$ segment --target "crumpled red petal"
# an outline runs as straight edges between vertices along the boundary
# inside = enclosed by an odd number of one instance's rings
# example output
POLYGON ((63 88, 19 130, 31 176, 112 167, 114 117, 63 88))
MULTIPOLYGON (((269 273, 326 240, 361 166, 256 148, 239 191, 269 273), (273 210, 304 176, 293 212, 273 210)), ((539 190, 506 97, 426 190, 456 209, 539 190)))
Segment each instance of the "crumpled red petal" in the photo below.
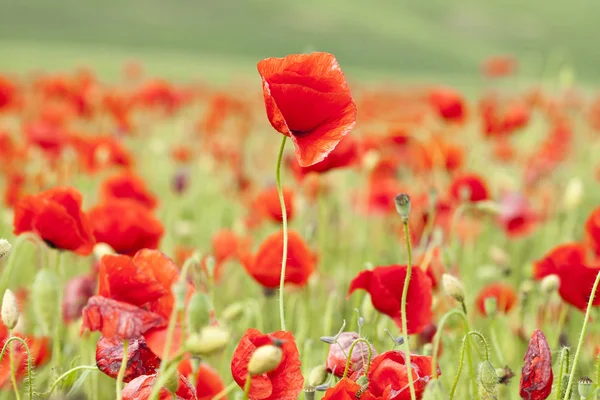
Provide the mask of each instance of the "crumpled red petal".
MULTIPOLYGON (((134 339, 129 342, 127 361, 127 366, 123 380, 128 382, 142 375, 153 375, 160 366, 160 360, 149 348, 143 339, 134 339)), ((123 354, 123 341, 101 337, 98 341, 96 349, 96 360, 99 370, 112 378, 116 379, 122 364, 123 354)))

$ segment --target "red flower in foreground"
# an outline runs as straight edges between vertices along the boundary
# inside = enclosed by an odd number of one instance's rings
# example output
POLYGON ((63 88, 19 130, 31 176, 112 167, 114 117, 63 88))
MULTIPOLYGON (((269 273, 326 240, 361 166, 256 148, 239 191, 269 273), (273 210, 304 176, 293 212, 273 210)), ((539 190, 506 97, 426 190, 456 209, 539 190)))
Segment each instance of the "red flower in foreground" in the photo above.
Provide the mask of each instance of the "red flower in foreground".
POLYGON ((585 225, 586 241, 590 246, 593 250, 596 255, 600 257, 600 207, 593 210, 586 221, 585 225))
MULTIPOLYGON (((381 354, 373 359, 369 370, 368 377, 369 382, 368 391, 376 396, 383 396, 384 399, 405 400, 410 400, 409 379, 413 381, 417 398, 420 399, 428 382, 432 376, 432 361, 431 357, 411 354, 411 366, 410 370, 407 368, 405 354, 403 351, 396 351, 392 350, 381 354)), ((441 373, 438 367, 438 375, 441 373)))
POLYGON ((524 359, 525 363, 522 369, 522 374, 520 382, 520 395, 522 399, 533 400, 544 400, 549 397, 552 390, 553 377, 552 364, 552 355, 547 341, 544 335, 541 331, 536 329, 531 338, 524 359))
POLYGON ((257 66, 262 79, 264 99, 268 118, 272 126, 279 132, 291 138, 296 150, 296 156, 301 167, 306 167, 322 161, 336 146, 341 139, 354 127, 356 119, 356 107, 342 71, 333 54, 316 52, 309 54, 289 55, 284 58, 270 58, 260 61, 257 66))
MULTIPOLYGON (((122 392, 122 400, 148 400, 149 398, 157 378, 156 374, 152 375, 143 375, 136 378, 129 382, 124 388, 122 392)), ((176 392, 176 400, 197 400, 195 389, 188 380, 181 376, 179 376, 179 386, 176 392)), ((159 400, 172 400, 174 396, 164 387, 160 389, 159 400)))
MULTIPOLYGON (((153 374, 160 366, 160 360, 148 347, 144 340, 141 338, 130 341, 128 349, 127 366, 123 380, 128 382, 142 375, 153 374)), ((121 365, 123 357, 123 341, 101 337, 97 343, 96 354, 96 361, 99 370, 113 379, 117 378, 121 365)))
POLYGON ((368 392, 362 392, 359 397, 358 395, 361 390, 361 386, 348 378, 344 378, 337 383, 334 387, 327 389, 327 390, 322 400, 354 400, 359 398, 362 400, 377 400, 377 398, 368 392))
POLYGON ((517 295, 515 290, 511 285, 503 283, 494 283, 483 288, 479 293, 476 300, 477 307, 480 312, 485 315, 485 300, 491 297, 496 299, 497 308, 498 312, 507 313, 513 308, 517 301, 517 295))
POLYGON ((431 91, 429 95, 429 102, 441 118, 442 118, 448 122, 456 122, 461 123, 466 119, 467 113, 467 106, 464 98, 456 91, 452 89, 440 87, 431 91))
MULTIPOLYGON (((19 334, 15 335, 24 339, 28 345, 31 354, 33 366, 37 367, 47 362, 50 358, 50 349, 48 337, 35 337, 19 334)), ((28 361, 25 349, 18 341, 12 341, 15 350, 13 363, 15 367, 17 380, 20 380, 27 376, 27 367, 28 361)), ((0 362, 0 388, 10 388, 12 384, 11 381, 11 355, 7 352, 0 362)), ((4 324, 0 321, 0 348, 3 348, 9 337, 8 330, 4 324)))
MULTIPOLYGON (((366 270, 359 273, 350 284, 348 295, 359 289, 366 290, 370 294, 373 305, 376 310, 391 317, 398 327, 402 327, 401 304, 402 293, 406 276, 407 266, 392 265, 384 267, 377 267, 372 270, 366 270)), ((417 265, 412 268, 412 274, 408 289, 407 302, 407 322, 408 334, 420 333, 431 321, 432 317, 431 307, 432 303, 432 284, 430 278, 417 265)))
POLYGON ((81 210, 82 196, 76 189, 67 187, 51 189, 36 195, 25 196, 17 203, 14 213, 14 231, 16 235, 26 232, 34 232, 50 247, 62 250, 69 250, 85 255, 91 253, 95 241, 89 220, 81 210))
POLYGON ((450 194, 453 200, 458 201, 468 200, 474 202, 488 199, 489 195, 486 183, 480 176, 473 174, 466 174, 456 177, 453 181, 450 187, 450 194))
POLYGON ((149 209, 135 201, 127 199, 112 199, 97 206, 90 210, 88 215, 92 223, 93 233, 97 241, 108 244, 119 254, 132 255, 142 249, 157 249, 164 232, 164 229, 161 222, 155 218, 149 209))
POLYGON ((258 347, 271 344, 273 339, 277 339, 283 341, 282 347, 283 355, 282 361, 276 369, 268 373, 252 377, 249 400, 296 400, 303 387, 304 381, 301 371, 299 355, 294 336, 290 332, 280 331, 265 335, 256 329, 250 328, 245 333, 241 339, 233 355, 231 366, 233 378, 240 387, 244 387, 248 374, 247 367, 250 357, 258 347))
MULTIPOLYGON (((353 342, 360 337, 357 332, 343 332, 338 337, 337 343, 331 344, 326 361, 326 367, 329 373, 334 373, 337 377, 342 377, 346 366, 348 352, 353 342)), ((348 376, 351 376, 355 372, 361 371, 364 367, 364 362, 367 358, 369 354, 367 344, 360 342, 354 346, 350 366, 349 364, 348 376)), ((371 344, 372 358, 377 355, 375 348, 371 344)))
MULTIPOLYGON (((260 246, 257 253, 254 257, 248 254, 243 257, 243 263, 246 270, 256 281, 266 288, 275 288, 279 286, 281 270, 281 264, 283 252, 283 231, 279 231, 267 237, 260 246)), ((316 258, 302 238, 296 231, 288 231, 288 256, 286 268, 285 282, 301 286, 305 285, 315 269, 316 258)))
POLYGON ((108 201, 111 199, 131 199, 150 209, 154 209, 157 205, 157 201, 154 195, 148 191, 144 181, 137 176, 130 173, 123 173, 107 178, 101 185, 101 197, 103 201, 108 201))
MULTIPOLYGON (((554 274, 558 276, 560 281, 559 293, 564 301, 583 311, 587 308, 595 279, 600 270, 599 266, 587 266, 586 247, 581 244, 575 243, 573 244, 565 244, 557 247, 550 252, 541 259, 535 262, 533 268, 533 274, 536 279, 541 279, 549 275, 554 274)), ((600 305, 600 287, 596 293, 593 303, 596 306, 600 305)))

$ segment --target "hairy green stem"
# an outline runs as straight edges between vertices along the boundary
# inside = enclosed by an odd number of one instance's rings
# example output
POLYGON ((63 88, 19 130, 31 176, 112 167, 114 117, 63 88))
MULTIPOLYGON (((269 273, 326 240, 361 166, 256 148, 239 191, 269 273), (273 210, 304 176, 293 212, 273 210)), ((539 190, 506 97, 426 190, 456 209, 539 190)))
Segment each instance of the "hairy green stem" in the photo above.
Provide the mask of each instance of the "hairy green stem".
POLYGON ((458 369, 450 391, 449 399, 452 400, 456 391, 457 386, 459 381, 463 366, 464 363, 465 351, 468 346, 467 341, 469 336, 467 333, 464 337, 463 342, 461 348, 461 357, 460 357, 458 369))
MULTIPOLYGON (((408 220, 407 219, 403 221, 408 257, 408 261, 406 275, 402 294, 401 303, 402 332, 404 336, 404 347, 407 366, 411 366, 409 339, 407 323, 407 318, 406 307, 408 291, 410 281, 412 272, 412 252, 408 220)), ((412 376, 408 377, 411 400, 416 400, 416 394, 413 381, 412 376)))
POLYGON ((557 383, 556 394, 556 400, 561 400, 560 396, 561 394, 562 384, 564 374, 568 372, 569 368, 569 364, 570 350, 568 347, 564 347, 561 351, 560 360, 560 366, 558 379, 557 383))
MULTIPOLYGON (((28 346, 24 339, 20 338, 21 337, 11 336, 5 343, 0 354, 0 362, 4 356, 7 349, 10 349, 9 353, 9 357, 11 357, 11 360, 13 359, 12 354, 12 342, 16 341, 20 342, 25 349, 27 356, 27 368, 29 392, 29 400, 33 399, 33 395, 32 368, 32 359, 29 347, 28 346)), ((12 360, 11 363, 11 376, 13 371, 12 364, 12 360)), ((17 393, 17 388, 15 385, 15 393, 17 393)), ((13 382, 16 386, 16 377, 14 382, 13 382)))
POLYGON ((125 339, 123 345, 123 354, 121 364, 118 374, 116 382, 116 400, 122 400, 122 391, 123 381, 127 367, 128 359, 129 340, 125 339))
POLYGON ((434 380, 438 379, 437 366, 437 362, 439 350, 443 329, 446 323, 452 315, 457 315, 461 317, 463 321, 465 329, 465 334, 469 333, 469 326, 468 321, 465 314, 458 309, 454 309, 444 314, 439 323, 436 334, 434 338, 434 344, 432 360, 432 377, 434 380))
POLYGON ((476 331, 470 331, 468 334, 469 336, 472 335, 479 337, 481 341, 482 341, 484 345, 485 355, 485 361, 489 361, 489 347, 487 341, 484 336, 480 333, 476 331))
POLYGON ((284 150, 286 142, 287 136, 283 135, 276 165, 276 178, 278 194, 282 213, 283 243, 282 257, 280 278, 279 291, 279 310, 281 326, 281 331, 286 331, 284 304, 284 289, 286 270, 288 246, 287 216, 287 212, 285 204, 281 182, 281 167, 284 150))
MULTIPOLYGON (((14 343, 11 343, 9 347, 10 369, 10 375, 14 390, 15 396, 17 400, 20 400, 20 396, 18 384, 17 383, 15 365, 15 360, 14 343)), ((12 330, 9 330, 9 337, 12 337, 13 333, 12 330)))
MULTIPOLYGON (((352 343, 349 349, 345 367, 342 379, 347 377, 349 370, 354 349, 357 343, 361 342, 367 345, 368 352, 368 357, 365 369, 365 376, 368 374, 372 357, 372 350, 371 345, 366 339, 362 338, 358 338, 352 343)), ((411 365, 408 362, 407 365, 411 365)), ((362 350, 361 353, 362 356, 362 350)))

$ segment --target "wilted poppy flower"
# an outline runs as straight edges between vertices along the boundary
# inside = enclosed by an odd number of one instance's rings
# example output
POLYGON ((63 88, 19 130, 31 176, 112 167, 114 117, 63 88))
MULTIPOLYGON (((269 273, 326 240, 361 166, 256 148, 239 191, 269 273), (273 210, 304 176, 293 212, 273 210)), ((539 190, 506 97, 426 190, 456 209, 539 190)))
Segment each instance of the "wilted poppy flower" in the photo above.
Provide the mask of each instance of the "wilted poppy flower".
POLYGON ((536 226, 539 221, 539 217, 531 210, 529 203, 526 197, 519 193, 507 193, 502 196, 499 202, 500 212, 498 216, 498 220, 501 225, 509 236, 514 237, 526 235, 530 233, 536 226))
POLYGON ((360 385, 353 381, 348 378, 344 378, 337 383, 334 387, 327 389, 327 390, 322 400, 354 400, 359 398, 362 400, 377 400, 377 398, 368 391, 363 391, 360 385))
MULTIPOLYGON (((409 378, 413 381, 417 399, 421 399, 423 393, 427 384, 432 376, 432 362, 431 357, 411 354, 410 358, 411 364, 410 370, 407 368, 405 355, 404 351, 396 351, 392 350, 379 355, 372 360, 368 375, 369 382, 368 391, 374 395, 396 400, 408 400, 411 398, 409 388, 409 378)), ((437 375, 442 374, 438 368, 437 375)))
MULTIPOLYGON (((148 347, 143 339, 141 338, 131 340, 128 347, 127 366, 123 380, 124 382, 128 382, 142 375, 153 374, 160 366, 160 360, 148 347)), ((123 354, 123 341, 101 337, 98 341, 96 351, 96 362, 99 370, 110 377, 116 379, 122 364, 123 354)))
MULTIPOLYGON (((333 373, 339 377, 343 376, 350 348, 355 340, 361 337, 355 332, 343 332, 338 337, 337 343, 331 344, 326 361, 326 367, 329 373, 333 373)), ((348 372, 348 376, 350 376, 355 372, 360 372, 364 366, 364 362, 367 358, 369 354, 367 344, 360 342, 354 346, 348 372)), ((377 355, 375 348, 371 344, 372 358, 377 355)))
POLYGON ((81 317, 82 310, 87 303, 90 297, 94 295, 96 291, 96 278, 90 274, 85 274, 70 279, 65 285, 62 306, 63 320, 67 323, 74 321, 81 317))
POLYGON ((600 206, 591 212, 586 221, 585 225, 586 241, 592 249, 597 256, 600 257, 600 206))
POLYGON ((481 177, 475 174, 464 174, 455 177, 450 187, 450 194, 453 200, 461 202, 460 201, 468 200, 474 202, 488 199, 489 195, 486 183, 481 177))
MULTIPOLYGON (((588 266, 586 254, 587 250, 582 244, 574 243, 572 244, 566 244, 556 247, 541 259, 535 262, 533 268, 533 274, 536 279, 541 279, 549 275, 553 274, 558 276, 560 281, 559 289, 559 294, 566 303, 570 304, 585 312, 592 291, 593 285, 597 275, 600 271, 600 266, 588 266)), ((594 298, 593 305, 600 305, 600 287, 594 298)))
POLYGON ((157 204, 157 200, 153 194, 149 192, 144 181, 139 177, 131 173, 121 173, 108 178, 100 185, 101 200, 105 202, 109 201, 112 199, 128 199, 133 200, 150 209, 154 209, 157 204))
POLYGON ((309 54, 289 55, 284 58, 270 58, 260 61, 257 66, 262 79, 263 91, 267 115, 272 126, 279 132, 291 138, 296 149, 296 156, 301 167, 307 167, 322 161, 336 146, 341 139, 354 127, 356 119, 356 107, 342 71, 333 54, 316 52, 309 54))
MULTIPOLYGON (((125 385, 122 392, 122 400, 148 400, 151 394, 157 378, 156 374, 152 375, 142 375, 134 379, 125 385)), ((197 400, 195 389, 187 379, 180 375, 179 380, 178 388, 176 392, 176 400, 197 400)), ((173 396, 164 386, 159 393, 159 400, 172 400, 173 396)))
POLYGON ((552 355, 547 341, 544 335, 540 330, 536 329, 531 338, 524 359, 525 363, 522 369, 522 374, 520 382, 520 395, 522 399, 533 400, 544 400, 548 398, 552 390, 553 377, 552 364, 552 355))
MULTIPOLYGON (((391 317, 398 327, 402 327, 401 301, 407 270, 407 266, 395 265, 381 267, 377 267, 372 270, 364 270, 355 277, 350 284, 348 295, 359 289, 366 290, 370 294, 373 305, 376 310, 391 317)), ((411 279, 409 283, 407 299, 407 334, 419 333, 431 322, 432 316, 431 308, 432 304, 432 285, 429 277, 417 266, 413 266, 411 279)))
POLYGON ((131 255, 142 249, 157 249, 164 232, 164 229, 160 221, 155 218, 150 210, 136 201, 127 199, 111 199, 92 208, 88 213, 92 226, 94 236, 97 242, 109 244, 117 253, 131 255))
POLYGON ((461 123, 466 119, 467 113, 467 107, 466 102, 462 95, 453 89, 449 88, 440 87, 432 90, 429 94, 429 102, 439 116, 448 122, 456 122, 461 123))
POLYGON ((302 390, 304 382, 300 367, 299 353, 292 333, 284 331, 279 331, 269 334, 263 334, 256 329, 250 328, 244 334, 234 352, 231 364, 232 377, 240 387, 244 387, 248 374, 247 366, 251 356, 257 348, 265 345, 272 344, 273 338, 282 341, 281 347, 283 354, 282 360, 277 368, 268 373, 252 377, 249 395, 249 400, 269 400, 296 399, 302 390))
MULTIPOLYGON (((255 256, 248 254, 242 257, 244 267, 249 274, 260 284, 266 288, 275 288, 279 286, 281 270, 281 264, 283 252, 283 232, 282 230, 267 237, 260 246, 255 256)), ((311 251, 300 235, 296 232, 292 230, 288 232, 288 255, 286 267, 285 283, 289 283, 301 286, 305 285, 315 269, 316 257, 311 251)))
POLYGON ((511 285, 504 283, 494 283, 486 286, 480 291, 477 297, 476 302, 478 310, 483 314, 486 315, 484 303, 487 298, 496 298, 497 312, 508 313, 513 308, 517 301, 517 295, 515 290, 511 285))
POLYGON ((34 232, 50 247, 62 250, 70 250, 85 255, 91 253, 95 241, 89 220, 81 210, 82 196, 76 189, 68 187, 54 188, 35 195, 26 196, 19 201, 15 209, 13 227, 16 235, 26 232, 34 232))

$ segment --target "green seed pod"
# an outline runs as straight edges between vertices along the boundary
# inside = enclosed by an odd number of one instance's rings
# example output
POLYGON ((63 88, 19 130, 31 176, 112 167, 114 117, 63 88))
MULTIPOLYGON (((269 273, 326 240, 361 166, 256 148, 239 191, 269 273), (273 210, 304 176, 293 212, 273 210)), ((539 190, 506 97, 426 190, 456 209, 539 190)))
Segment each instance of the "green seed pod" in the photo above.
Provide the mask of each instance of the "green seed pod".
POLYGON ((55 272, 47 268, 43 268, 37 273, 31 288, 31 300, 36 315, 43 330, 46 335, 50 334, 51 330, 55 323, 57 315, 60 312, 58 303, 59 299, 59 285, 58 278, 55 272))
POLYGON ((310 371, 307 382, 310 387, 318 386, 326 382, 328 374, 327 369, 325 365, 322 365, 315 367, 310 371))
POLYGON ((198 333, 193 333, 189 335, 185 343, 185 347, 192 355, 200 357, 209 356, 222 350, 228 345, 230 338, 230 333, 222 328, 213 326, 206 326, 198 333))
POLYGON ((408 217, 410 213, 411 207, 411 200, 409 195, 402 193, 395 196, 394 200, 396 209, 398 213, 402 218, 404 222, 408 222, 408 217))
POLYGON ((7 289, 4 294, 1 309, 1 317, 2 321, 6 327, 10 330, 14 329, 18 322, 19 318, 19 311, 18 307, 17 300, 13 292, 9 289, 7 289))
POLYGON ((234 303, 229 305, 221 312, 220 316, 223 321, 230 322, 234 322, 240 318, 244 313, 244 303, 234 303))
POLYGON ((479 391, 483 398, 487 398, 492 399, 496 396, 498 381, 498 376, 495 368, 489 360, 482 362, 480 366, 478 383, 479 381, 479 391), (487 394, 487 397, 483 396, 487 394))
POLYGON ((187 315, 187 319, 188 327, 190 332, 199 333, 203 327, 209 324, 210 320, 210 301, 207 295, 201 292, 197 292, 192 295, 188 304, 187 315))
POLYGON ((592 388, 593 382, 589 377, 585 376, 578 380, 578 391, 579 395, 581 398, 586 399, 592 392, 592 388))
POLYGON ((257 348, 251 356, 248 365, 248 373, 252 376, 260 375, 275 370, 281 362, 283 357, 283 352, 281 348, 274 345, 265 345, 257 348))

